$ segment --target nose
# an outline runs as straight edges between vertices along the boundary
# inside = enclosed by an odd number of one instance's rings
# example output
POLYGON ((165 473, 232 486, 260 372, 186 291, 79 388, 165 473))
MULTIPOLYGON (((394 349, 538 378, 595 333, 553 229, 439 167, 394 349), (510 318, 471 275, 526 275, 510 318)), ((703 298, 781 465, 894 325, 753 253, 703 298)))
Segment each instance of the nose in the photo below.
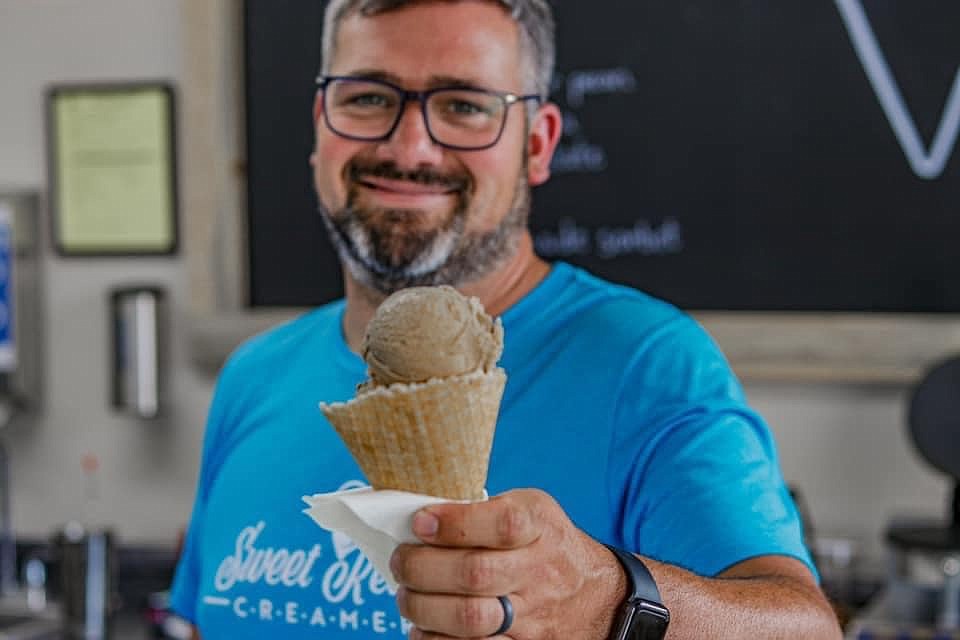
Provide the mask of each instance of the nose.
POLYGON ((399 168, 412 170, 419 167, 439 165, 443 158, 443 148, 433 142, 427 129, 420 103, 416 101, 410 101, 405 104, 399 121, 391 136, 380 144, 377 151, 379 157, 384 160, 392 160, 399 168))

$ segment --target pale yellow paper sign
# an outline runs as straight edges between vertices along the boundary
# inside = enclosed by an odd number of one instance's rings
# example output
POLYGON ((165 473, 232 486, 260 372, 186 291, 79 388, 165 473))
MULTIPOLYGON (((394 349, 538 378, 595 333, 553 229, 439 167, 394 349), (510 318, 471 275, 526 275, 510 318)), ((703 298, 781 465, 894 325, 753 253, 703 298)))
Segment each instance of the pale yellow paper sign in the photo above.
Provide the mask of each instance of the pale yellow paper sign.
POLYGON ((55 134, 53 159, 56 176, 57 241, 61 250, 68 253, 168 252, 175 247, 176 237, 171 95, 164 87, 106 89, 71 89, 53 93, 52 113, 55 134))

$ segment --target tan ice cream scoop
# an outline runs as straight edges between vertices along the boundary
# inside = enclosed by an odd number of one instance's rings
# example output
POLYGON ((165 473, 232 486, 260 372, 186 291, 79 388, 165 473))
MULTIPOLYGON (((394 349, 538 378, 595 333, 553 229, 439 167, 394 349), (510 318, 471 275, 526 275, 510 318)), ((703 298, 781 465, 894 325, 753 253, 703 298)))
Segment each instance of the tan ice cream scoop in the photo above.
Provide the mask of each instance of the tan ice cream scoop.
POLYGON ((505 372, 495 365, 504 345, 502 323, 489 318, 476 298, 466 298, 450 286, 409 288, 394 294, 381 304, 367 328, 363 349, 371 379, 359 386, 356 397, 345 403, 320 404, 320 408, 338 432, 374 489, 392 489, 458 500, 483 500, 489 460, 500 403, 506 380, 505 372))
POLYGON ((363 356, 367 363, 372 385, 385 385, 397 383, 424 382, 432 378, 443 378, 479 370, 488 371, 494 368, 503 348, 503 330, 499 321, 493 321, 476 298, 467 298, 450 286, 408 288, 394 294, 381 304, 368 326, 363 345, 363 356))

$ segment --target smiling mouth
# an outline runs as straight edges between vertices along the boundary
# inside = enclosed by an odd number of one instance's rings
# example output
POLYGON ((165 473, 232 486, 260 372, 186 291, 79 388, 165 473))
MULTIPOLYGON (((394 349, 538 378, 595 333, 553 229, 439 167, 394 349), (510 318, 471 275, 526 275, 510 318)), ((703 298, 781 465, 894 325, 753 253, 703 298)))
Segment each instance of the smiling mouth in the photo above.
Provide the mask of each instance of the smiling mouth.
POLYGON ((368 176, 356 179, 357 183, 363 187, 383 193, 409 197, 428 196, 443 196, 455 194, 459 190, 458 186, 436 183, 424 183, 407 180, 400 180, 368 176))

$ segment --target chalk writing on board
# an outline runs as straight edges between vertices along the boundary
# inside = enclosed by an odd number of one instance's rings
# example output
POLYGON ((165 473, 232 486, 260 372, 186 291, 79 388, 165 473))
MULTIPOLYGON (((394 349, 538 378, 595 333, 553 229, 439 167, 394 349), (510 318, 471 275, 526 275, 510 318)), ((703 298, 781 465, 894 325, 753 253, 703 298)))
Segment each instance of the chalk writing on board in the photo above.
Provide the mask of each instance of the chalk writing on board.
POLYGON ((606 149, 588 141, 581 125, 578 115, 574 111, 563 110, 563 136, 566 141, 558 145, 551 163, 551 169, 555 174, 570 173, 599 173, 605 170, 608 166, 606 149))
POLYGON ((537 252, 544 257, 567 257, 590 254, 592 250, 592 241, 590 232, 587 228, 579 226, 574 219, 569 217, 558 220, 556 229, 544 229, 534 232, 534 241, 537 252))
POLYGON ((551 162, 551 168, 554 173, 599 173, 607 169, 607 156, 604 148, 595 144, 580 142, 575 142, 571 144, 559 144, 551 162))
POLYGON ((603 259, 610 259, 629 254, 648 256, 678 254, 684 249, 683 228, 676 218, 667 218, 657 224, 641 218, 628 227, 600 227, 594 230, 578 225, 574 219, 567 217, 559 220, 555 228, 542 229, 535 232, 534 241, 537 252, 545 257, 562 258, 594 254, 603 259))
POLYGON ((608 259, 627 254, 636 254, 648 256, 676 254, 681 252, 683 248, 682 227, 676 219, 668 218, 658 225, 654 225, 645 220, 639 220, 631 227, 600 227, 595 234, 597 254, 600 258, 608 259))
POLYGON ((570 71, 566 79, 566 95, 567 105, 572 108, 578 108, 583 106, 585 99, 592 95, 631 94, 636 93, 638 83, 632 71, 624 66, 614 68, 570 71))
POLYGON ((565 100, 565 107, 562 112, 563 120, 563 137, 555 152, 550 168, 555 174, 584 173, 600 173, 608 169, 608 154, 605 148, 591 141, 580 121, 577 110, 585 106, 590 97, 632 94, 637 92, 638 83, 632 71, 624 67, 576 70, 565 75, 558 73, 553 80, 554 91, 562 95, 565 100))
POLYGON ((573 111, 562 110, 563 130, 563 136, 568 137, 575 138, 581 135, 582 128, 579 119, 573 111))
POLYGON ((921 178, 931 180, 941 177, 960 133, 960 69, 958 69, 930 149, 926 150, 918 129, 889 66, 860 0, 835 0, 858 55, 888 119, 913 171, 921 178))

